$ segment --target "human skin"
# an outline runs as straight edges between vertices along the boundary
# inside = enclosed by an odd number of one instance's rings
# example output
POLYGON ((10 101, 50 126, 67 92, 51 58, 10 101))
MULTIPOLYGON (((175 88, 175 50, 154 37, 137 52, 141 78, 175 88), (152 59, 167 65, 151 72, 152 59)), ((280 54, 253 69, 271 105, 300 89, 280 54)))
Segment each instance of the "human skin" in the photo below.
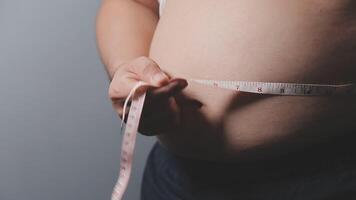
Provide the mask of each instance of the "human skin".
MULTIPOLYGON (((250 81, 337 84, 356 82, 356 3, 352 0, 337 0, 333 1, 311 0, 292 1, 274 0, 242 0, 238 1, 224 0, 199 0, 195 1, 181 0, 168 0, 162 16, 158 17, 158 3, 154 0, 104 0, 98 16, 98 44, 104 64, 106 65, 110 76, 117 70, 117 66, 141 56, 146 56, 153 60, 169 77, 180 77, 188 79, 245 80, 250 81)), ((212 88, 189 82, 179 95, 200 102, 201 106, 187 106, 183 103, 178 105, 180 119, 179 124, 172 132, 159 134, 158 138, 165 147, 179 155, 201 159, 220 160, 235 160, 241 157, 265 157, 287 152, 305 145, 312 145, 324 140, 330 140, 340 135, 355 132, 356 126, 354 122, 356 115, 355 96, 317 97, 256 95, 212 88)), ((124 87, 117 84, 111 87, 117 88, 124 87)))

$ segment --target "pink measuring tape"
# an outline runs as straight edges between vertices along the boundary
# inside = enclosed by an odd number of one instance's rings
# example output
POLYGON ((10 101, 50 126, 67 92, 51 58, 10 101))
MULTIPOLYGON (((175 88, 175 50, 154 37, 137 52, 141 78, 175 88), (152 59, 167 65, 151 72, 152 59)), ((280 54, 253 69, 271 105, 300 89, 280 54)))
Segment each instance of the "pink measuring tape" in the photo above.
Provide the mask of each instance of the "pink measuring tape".
MULTIPOLYGON (((308 84, 286 83, 261 82, 239 81, 200 80, 191 79, 190 81, 217 88, 221 88, 243 92, 262 94, 282 95, 291 96, 311 96, 351 95, 356 94, 356 88, 355 84, 330 85, 320 84, 308 84)), ((130 92, 125 101, 123 113, 126 113, 126 108, 130 98, 132 100, 122 142, 121 153, 121 160, 120 164, 119 177, 112 194, 111 200, 121 200, 127 187, 131 173, 134 149, 141 115, 143 108, 146 94, 145 90, 141 91, 137 91, 142 88, 149 86, 149 84, 140 81, 130 92)), ((123 117, 122 121, 124 121, 123 117)))

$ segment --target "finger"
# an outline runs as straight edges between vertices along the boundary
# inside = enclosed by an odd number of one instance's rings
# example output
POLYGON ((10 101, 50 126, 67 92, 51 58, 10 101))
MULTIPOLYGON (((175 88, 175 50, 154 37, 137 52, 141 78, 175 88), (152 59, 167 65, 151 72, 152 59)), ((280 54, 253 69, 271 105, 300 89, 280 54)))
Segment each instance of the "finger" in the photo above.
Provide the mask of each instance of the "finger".
POLYGON ((146 57, 140 57, 132 62, 132 63, 128 69, 129 70, 138 76, 139 79, 148 83, 154 86, 158 87, 168 83, 169 79, 168 75, 162 71, 158 65, 152 60, 146 57))
POLYGON ((129 75, 123 75, 121 76, 114 76, 110 84, 108 93, 110 98, 114 101, 115 100, 120 101, 124 101, 124 100, 127 96, 132 88, 138 83, 138 81, 132 78, 126 77, 129 75))
POLYGON ((166 85, 159 88, 154 88, 149 90, 148 95, 148 96, 152 101, 156 101, 160 99, 163 99, 168 98, 177 94, 185 88, 188 84, 186 80, 182 79, 176 79, 172 80, 166 85))
MULTIPOLYGON (((123 99, 113 99, 112 101, 112 105, 117 114, 121 117, 122 117, 123 113, 124 101, 123 99)), ((131 101, 129 101, 127 105, 128 110, 127 108, 128 111, 131 105, 131 101)))

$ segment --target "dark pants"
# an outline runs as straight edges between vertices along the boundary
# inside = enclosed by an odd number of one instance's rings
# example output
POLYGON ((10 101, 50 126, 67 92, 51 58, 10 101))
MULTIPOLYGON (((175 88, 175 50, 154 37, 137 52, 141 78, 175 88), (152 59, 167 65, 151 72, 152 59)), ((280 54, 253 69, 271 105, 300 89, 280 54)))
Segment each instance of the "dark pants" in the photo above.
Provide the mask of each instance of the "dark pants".
POLYGON ((176 156, 170 153, 159 144, 155 144, 148 158, 142 183, 141 200, 254 200, 341 200, 356 199, 356 153, 355 149, 356 140, 349 140, 338 144, 332 142, 323 146, 322 145, 306 149, 300 152, 265 161, 234 164, 230 164, 214 162, 193 160, 176 156))

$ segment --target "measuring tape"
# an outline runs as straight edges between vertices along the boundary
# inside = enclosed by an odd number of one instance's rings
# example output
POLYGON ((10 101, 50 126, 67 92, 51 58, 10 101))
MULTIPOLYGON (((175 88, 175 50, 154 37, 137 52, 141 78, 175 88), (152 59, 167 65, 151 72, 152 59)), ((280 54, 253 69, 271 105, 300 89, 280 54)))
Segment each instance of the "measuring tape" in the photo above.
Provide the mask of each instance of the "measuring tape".
MULTIPOLYGON (((262 82, 240 81, 201 80, 191 79, 189 81, 213 87, 251 93, 276 95, 297 96, 314 96, 351 95, 356 94, 356 84, 327 85, 323 84, 307 84, 285 83, 262 82)), ((130 92, 124 103, 123 116, 122 123, 125 119, 124 116, 125 116, 127 105, 130 99, 132 100, 124 133, 121 150, 121 160, 120 164, 119 177, 113 191, 111 200, 121 200, 127 187, 131 173, 132 167, 133 156, 137 132, 146 94, 145 89, 149 84, 140 81, 130 92), (144 90, 139 91, 140 87, 144 90)))

